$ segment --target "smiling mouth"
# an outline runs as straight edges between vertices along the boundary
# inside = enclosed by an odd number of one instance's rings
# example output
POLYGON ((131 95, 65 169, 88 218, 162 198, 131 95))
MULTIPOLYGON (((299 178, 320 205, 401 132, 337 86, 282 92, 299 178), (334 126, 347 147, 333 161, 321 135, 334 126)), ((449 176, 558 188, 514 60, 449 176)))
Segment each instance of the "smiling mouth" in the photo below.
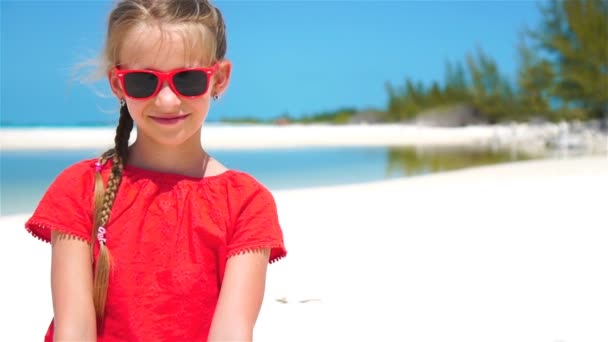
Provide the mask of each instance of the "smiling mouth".
POLYGON ((153 120, 159 123, 164 124, 174 124, 182 121, 187 117, 190 115, 188 114, 184 115, 168 117, 151 117, 153 120))

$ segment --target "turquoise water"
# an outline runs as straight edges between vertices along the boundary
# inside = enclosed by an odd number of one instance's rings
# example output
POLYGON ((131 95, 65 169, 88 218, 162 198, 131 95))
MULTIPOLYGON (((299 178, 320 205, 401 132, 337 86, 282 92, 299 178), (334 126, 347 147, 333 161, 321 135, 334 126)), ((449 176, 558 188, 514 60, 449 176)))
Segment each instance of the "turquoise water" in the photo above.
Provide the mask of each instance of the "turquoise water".
MULTIPOLYGON (((213 156, 229 168, 241 170, 251 174, 272 190, 288 189, 358 183, 397 177, 409 176, 472 166, 527 159, 528 157, 503 151, 491 151, 458 149, 434 149, 420 150, 409 148, 368 147, 346 147, 342 148, 308 148, 286 149, 244 150, 209 150, 213 156)), ((58 173, 66 167, 80 160, 96 157, 100 151, 88 150, 54 151, 0 151, 0 215, 6 215, 30 212, 35 208, 39 200, 58 173)))

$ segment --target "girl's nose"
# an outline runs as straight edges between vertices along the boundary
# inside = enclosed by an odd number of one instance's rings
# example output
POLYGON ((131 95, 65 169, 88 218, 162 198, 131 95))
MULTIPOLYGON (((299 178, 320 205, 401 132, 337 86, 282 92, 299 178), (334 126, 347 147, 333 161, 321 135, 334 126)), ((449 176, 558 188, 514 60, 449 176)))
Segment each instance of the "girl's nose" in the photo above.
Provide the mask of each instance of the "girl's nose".
POLYGON ((172 108, 182 103, 178 95, 175 93, 173 91, 167 82, 163 82, 160 90, 155 99, 155 103, 158 107, 167 108, 172 108))

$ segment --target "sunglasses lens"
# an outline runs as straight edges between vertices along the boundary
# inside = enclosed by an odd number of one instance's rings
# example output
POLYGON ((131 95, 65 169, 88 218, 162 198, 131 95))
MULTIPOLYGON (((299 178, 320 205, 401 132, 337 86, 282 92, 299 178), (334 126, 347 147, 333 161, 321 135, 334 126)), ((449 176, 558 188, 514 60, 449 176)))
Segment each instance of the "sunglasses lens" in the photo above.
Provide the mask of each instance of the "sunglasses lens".
POLYGON ((194 70, 189 70, 175 74, 173 80, 176 90, 180 92, 184 96, 197 96, 202 95, 206 91, 208 83, 208 78, 206 73, 202 71, 194 70))
POLYGON ((158 78, 154 74, 143 72, 132 72, 134 73, 129 73, 124 76, 124 84, 126 93, 130 96, 134 98, 144 98, 148 97, 152 95, 156 89, 158 81, 158 78))

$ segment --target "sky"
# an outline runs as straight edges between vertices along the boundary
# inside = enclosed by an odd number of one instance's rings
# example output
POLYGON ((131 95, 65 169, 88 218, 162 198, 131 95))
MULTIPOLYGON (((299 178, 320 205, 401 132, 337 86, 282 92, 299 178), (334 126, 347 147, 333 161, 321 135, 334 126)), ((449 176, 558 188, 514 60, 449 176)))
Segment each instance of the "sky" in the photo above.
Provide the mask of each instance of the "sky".
MULTIPOLYGON (((211 108, 208 121, 239 117, 274 118, 286 113, 299 117, 346 107, 360 109, 386 109, 388 99, 385 87, 387 82, 396 87, 402 86, 406 78, 424 82, 443 81, 446 62, 464 62, 466 55, 480 48, 497 62, 500 72, 511 79, 515 78, 517 67, 517 45, 520 33, 525 27, 534 28, 541 22, 537 1, 487 1, 214 1, 226 19, 228 47, 227 57, 234 64, 229 89, 211 108)), ((105 79, 92 83, 79 82, 91 69, 76 67, 98 56, 104 40, 106 20, 114 2, 105 0, 52 1, 0 0, 0 121, 2 126, 39 126, 114 125, 117 118, 117 102, 112 96, 105 79)))

